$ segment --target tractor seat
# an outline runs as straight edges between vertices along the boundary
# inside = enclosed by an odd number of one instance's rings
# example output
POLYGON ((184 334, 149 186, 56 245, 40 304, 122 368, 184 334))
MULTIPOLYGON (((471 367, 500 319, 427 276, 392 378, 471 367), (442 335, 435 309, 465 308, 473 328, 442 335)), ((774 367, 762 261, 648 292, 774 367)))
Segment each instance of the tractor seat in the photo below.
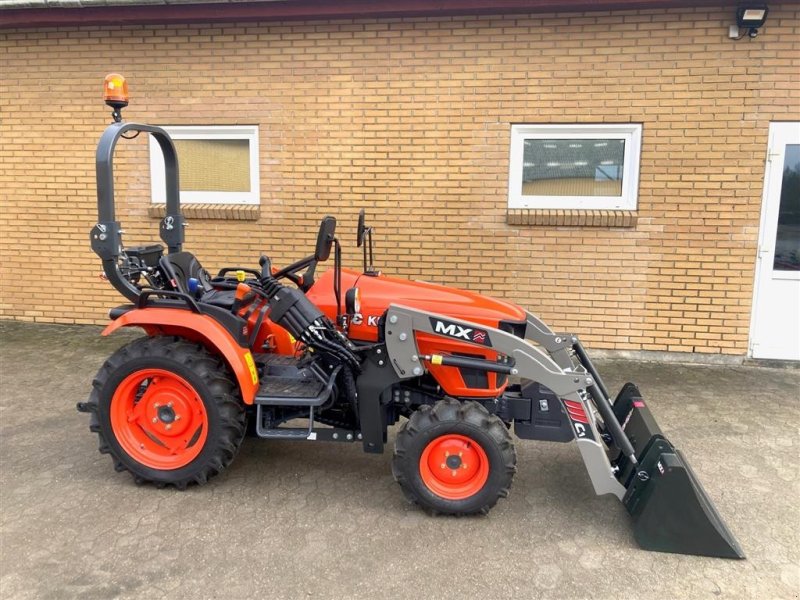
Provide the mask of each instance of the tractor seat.
POLYGON ((188 252, 180 252, 167 254, 161 257, 158 264, 167 276, 175 290, 187 294, 191 294, 189 290, 188 281, 191 277, 197 279, 204 293, 210 292, 214 289, 210 281, 210 275, 202 266, 194 255, 188 252))
POLYGON ((201 302, 227 309, 231 309, 235 299, 235 290, 220 290, 212 289, 212 290, 203 294, 200 299, 201 302))
POLYGON ((235 300, 235 290, 216 290, 212 284, 209 273, 204 269, 195 256, 188 252, 178 252, 165 255, 159 260, 162 269, 175 284, 176 291, 192 295, 189 290, 188 281, 191 277, 197 279, 202 290, 198 300, 204 303, 230 310, 235 300))

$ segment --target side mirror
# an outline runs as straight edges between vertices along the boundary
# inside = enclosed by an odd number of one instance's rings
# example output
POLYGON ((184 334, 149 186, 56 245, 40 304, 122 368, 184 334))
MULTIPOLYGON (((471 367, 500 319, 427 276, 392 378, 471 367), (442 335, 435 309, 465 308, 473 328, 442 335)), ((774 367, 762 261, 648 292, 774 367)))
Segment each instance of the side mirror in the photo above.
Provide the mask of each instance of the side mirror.
POLYGON ((363 246, 366 229, 365 224, 365 210, 362 208, 359 212, 357 230, 357 247, 363 246))
POLYGON ((331 216, 327 216, 322 219, 318 235, 314 257, 319 262, 326 261, 330 255, 334 239, 336 224, 336 219, 331 216))

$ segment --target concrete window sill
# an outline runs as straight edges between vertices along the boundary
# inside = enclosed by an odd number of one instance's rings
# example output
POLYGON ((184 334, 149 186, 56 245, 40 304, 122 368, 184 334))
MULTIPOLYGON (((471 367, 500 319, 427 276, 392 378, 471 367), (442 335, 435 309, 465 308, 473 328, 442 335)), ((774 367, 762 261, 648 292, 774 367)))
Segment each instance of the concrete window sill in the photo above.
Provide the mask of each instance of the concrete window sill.
MULTIPOLYGON (((256 205, 190 204, 181 205, 181 211, 187 219, 211 219, 234 220, 258 220, 260 216, 260 207, 256 205)), ((152 204, 148 209, 148 215, 153 218, 163 218, 166 214, 166 204, 152 204)))
POLYGON ((635 228, 637 221, 637 212, 620 210, 568 210, 546 209, 507 209, 507 223, 511 225, 535 226, 611 227, 635 228))

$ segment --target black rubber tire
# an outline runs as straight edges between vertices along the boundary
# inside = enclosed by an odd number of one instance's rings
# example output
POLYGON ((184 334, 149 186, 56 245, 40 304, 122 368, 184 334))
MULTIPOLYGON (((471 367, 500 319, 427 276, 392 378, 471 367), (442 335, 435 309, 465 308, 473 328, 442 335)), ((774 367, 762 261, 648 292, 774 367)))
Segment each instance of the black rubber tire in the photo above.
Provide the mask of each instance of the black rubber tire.
POLYGON ((432 514, 460 515, 485 514, 502 498, 507 497, 516 468, 516 455, 512 438, 507 428, 499 418, 491 414, 479 403, 472 401, 462 402, 452 399, 443 399, 432 407, 425 405, 413 412, 409 420, 402 426, 397 435, 392 463, 392 472, 408 500, 432 514), (445 499, 431 491, 422 480, 419 465, 423 451, 432 440, 446 434, 456 434, 470 438, 479 444, 487 455, 489 466, 488 479, 481 489, 470 497, 460 500, 445 499))
POLYGON ((97 373, 87 406, 91 413, 90 430, 99 435, 99 451, 103 454, 110 454, 116 471, 129 471, 138 485, 150 482, 159 487, 171 485, 182 490, 192 483, 203 484, 229 466, 240 448, 246 428, 246 416, 237 386, 225 363, 202 346, 179 337, 155 336, 138 339, 120 348, 107 360, 97 373), (208 420, 208 433, 202 450, 188 465, 172 470, 155 469, 141 463, 127 453, 118 442, 111 427, 110 412, 111 400, 118 385, 131 373, 146 368, 156 368, 171 371, 182 377, 193 386, 202 400, 208 420))

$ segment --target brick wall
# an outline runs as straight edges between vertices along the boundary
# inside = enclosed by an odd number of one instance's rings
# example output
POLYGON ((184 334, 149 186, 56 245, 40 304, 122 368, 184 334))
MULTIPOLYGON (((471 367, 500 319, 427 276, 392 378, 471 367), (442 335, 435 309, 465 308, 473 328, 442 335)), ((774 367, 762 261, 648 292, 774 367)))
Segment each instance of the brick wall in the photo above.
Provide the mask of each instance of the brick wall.
MULTIPOLYGON (((746 353, 768 124, 772 120, 800 120, 800 12, 796 6, 776 5, 758 39, 728 40, 733 8, 562 15, 347 21, 328 23, 99 27, 0 32, 0 318, 71 323, 103 323, 108 308, 123 301, 99 276, 99 261, 89 248, 88 232, 95 220, 94 147, 110 115, 100 99, 102 76, 113 70, 127 75, 133 99, 125 118, 160 124, 256 124, 260 125, 261 203, 259 219, 193 218, 187 233, 187 247, 213 270, 225 264, 255 263, 262 251, 282 265, 310 252, 318 219, 326 213, 337 215, 347 266, 360 264, 354 238, 357 210, 365 206, 376 231, 377 262, 386 273, 455 285, 520 302, 557 328, 578 332, 594 348, 746 353), (629 226, 567 226, 509 216, 506 209, 510 123, 630 122, 644 123, 638 208, 634 219, 607 221, 629 226)), ((118 151, 117 208, 129 244, 157 241, 157 218, 148 209, 150 187, 147 146, 140 137, 118 151)))

